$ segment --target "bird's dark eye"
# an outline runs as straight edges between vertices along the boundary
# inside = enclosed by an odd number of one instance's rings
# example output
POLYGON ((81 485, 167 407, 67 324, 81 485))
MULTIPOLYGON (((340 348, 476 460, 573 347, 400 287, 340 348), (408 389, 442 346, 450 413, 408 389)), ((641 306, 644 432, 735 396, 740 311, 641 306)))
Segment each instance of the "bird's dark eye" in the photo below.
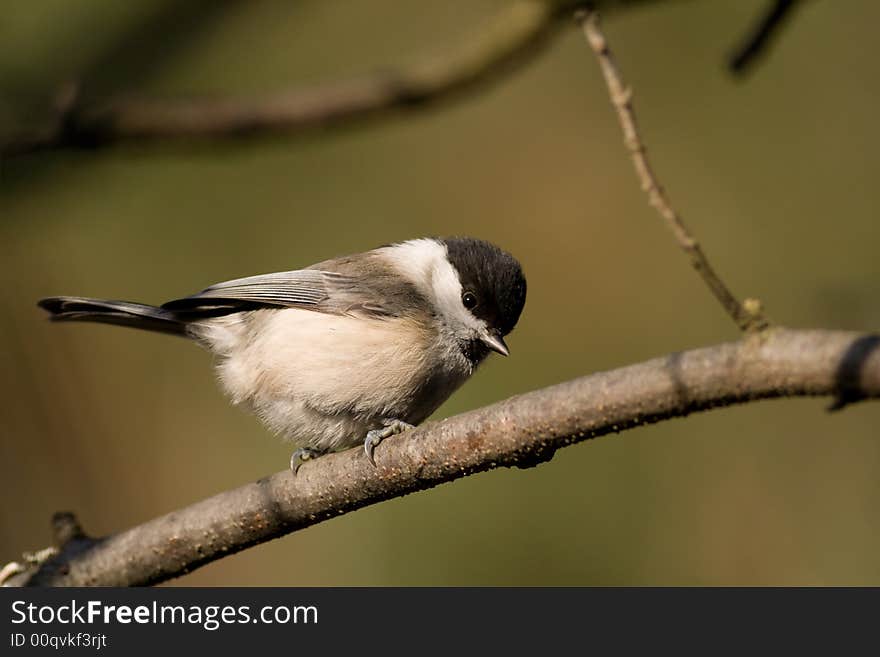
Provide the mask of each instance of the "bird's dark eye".
POLYGON ((466 309, 471 310, 478 305, 478 300, 475 294, 471 291, 467 291, 462 294, 462 303, 466 309))

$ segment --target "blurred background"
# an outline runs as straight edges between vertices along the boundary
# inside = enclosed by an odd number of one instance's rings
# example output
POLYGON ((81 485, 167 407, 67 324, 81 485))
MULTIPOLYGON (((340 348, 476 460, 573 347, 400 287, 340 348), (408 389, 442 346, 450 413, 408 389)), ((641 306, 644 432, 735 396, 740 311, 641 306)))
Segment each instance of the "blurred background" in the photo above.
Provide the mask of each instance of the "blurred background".
MULTIPOLYGON (((492 358, 434 417, 443 417, 583 374, 737 338, 735 328, 689 267, 637 186, 596 62, 577 29, 571 24, 536 58, 490 87, 423 111, 343 129, 222 145, 123 145, 103 150, 44 153, 0 162, 0 334, 2 341, 0 563, 50 543, 49 519, 54 510, 73 509, 93 536, 114 532, 286 467, 290 449, 225 400, 215 382, 209 355, 185 340, 100 325, 50 325, 34 302, 46 295, 77 294, 158 303, 226 279, 301 266, 391 241, 426 235, 468 234, 493 240, 520 258, 529 279, 529 298, 520 324, 509 340, 511 359, 492 358)), ((880 585, 880 405, 866 402, 829 415, 826 400, 781 400, 719 410, 573 446, 535 469, 494 471, 357 511, 204 567, 173 585, 880 585)), ((655 1, 608 15, 604 26, 634 95, 643 133, 662 181, 720 272, 738 295, 760 297, 774 320, 795 327, 877 329, 880 324, 880 261, 878 253, 880 59, 875 46, 880 4, 866 0, 806 2, 747 80, 732 79, 723 61, 764 8, 764 0, 655 1)), ((44 0, 9 4, 0 13, 0 131, 7 135, 47 117, 49 98, 63 81, 81 78, 96 95, 128 92, 154 96, 263 94, 404 64, 450 46, 505 4, 500 0, 412 3, 388 0, 215 2, 44 0)))

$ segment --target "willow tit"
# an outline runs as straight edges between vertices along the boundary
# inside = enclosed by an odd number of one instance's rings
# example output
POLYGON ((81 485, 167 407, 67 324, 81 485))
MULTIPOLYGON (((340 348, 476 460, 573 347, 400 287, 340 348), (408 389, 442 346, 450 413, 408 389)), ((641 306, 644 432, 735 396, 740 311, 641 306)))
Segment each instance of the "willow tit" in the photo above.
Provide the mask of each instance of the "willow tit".
POLYGON ((472 238, 422 238, 384 246, 369 251, 320 262, 304 269, 255 276, 219 283, 190 296, 156 306, 79 297, 49 297, 38 302, 55 320, 101 322, 190 337, 215 354, 220 383, 235 404, 247 404, 271 430, 298 446, 290 460, 294 475, 303 461, 361 443, 374 466, 373 450, 383 439, 422 422, 461 385, 492 350, 506 356, 509 352, 503 339, 516 325, 525 302, 526 282, 519 261, 492 244, 472 238))

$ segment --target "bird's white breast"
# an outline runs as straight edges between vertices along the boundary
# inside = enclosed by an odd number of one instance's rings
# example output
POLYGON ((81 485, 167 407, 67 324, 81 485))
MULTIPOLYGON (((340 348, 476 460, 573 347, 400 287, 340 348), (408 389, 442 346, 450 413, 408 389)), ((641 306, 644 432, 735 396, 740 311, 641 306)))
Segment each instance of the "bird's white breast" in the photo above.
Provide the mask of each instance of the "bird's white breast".
POLYGON ((427 418, 471 374, 473 367, 444 337, 441 330, 406 318, 372 318, 330 314, 292 308, 255 311, 210 320, 199 327, 195 335, 219 356, 217 367, 222 385, 235 403, 247 403, 271 429, 299 445, 323 449, 336 449, 361 443, 367 431, 381 426, 384 419, 398 419, 415 424, 427 418))

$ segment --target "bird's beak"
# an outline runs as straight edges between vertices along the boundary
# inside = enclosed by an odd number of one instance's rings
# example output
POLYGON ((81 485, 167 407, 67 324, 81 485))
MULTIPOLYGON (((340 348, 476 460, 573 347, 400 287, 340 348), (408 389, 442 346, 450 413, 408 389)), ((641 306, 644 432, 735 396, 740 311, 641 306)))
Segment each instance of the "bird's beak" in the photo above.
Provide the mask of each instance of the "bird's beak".
POLYGON ((509 356, 509 349, 500 335, 490 333, 486 332, 482 337, 483 343, 493 351, 504 356, 509 356))

